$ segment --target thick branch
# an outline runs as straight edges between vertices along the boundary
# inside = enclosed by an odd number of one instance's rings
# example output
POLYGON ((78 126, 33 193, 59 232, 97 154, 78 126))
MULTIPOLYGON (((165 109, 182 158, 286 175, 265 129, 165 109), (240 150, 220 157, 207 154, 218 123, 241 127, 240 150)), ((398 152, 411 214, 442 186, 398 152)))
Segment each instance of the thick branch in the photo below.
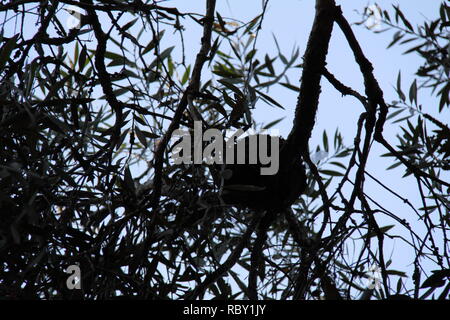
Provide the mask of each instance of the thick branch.
POLYGON ((321 89, 320 82, 321 76, 326 64, 326 57, 331 36, 336 9, 334 0, 316 0, 316 14, 304 57, 303 72, 301 81, 300 92, 297 103, 293 127, 288 137, 286 145, 282 150, 288 155, 282 158, 293 162, 295 157, 304 153, 307 149, 309 139, 313 130, 321 89))

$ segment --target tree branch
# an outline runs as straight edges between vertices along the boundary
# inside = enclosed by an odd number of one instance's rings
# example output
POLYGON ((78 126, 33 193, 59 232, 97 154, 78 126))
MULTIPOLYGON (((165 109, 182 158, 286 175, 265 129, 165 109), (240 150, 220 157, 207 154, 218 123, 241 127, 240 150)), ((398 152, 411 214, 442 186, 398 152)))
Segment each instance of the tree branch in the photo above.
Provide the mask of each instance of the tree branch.
POLYGON ((208 287, 229 270, 235 265, 237 261, 240 257, 242 252, 248 243, 253 232, 261 219, 257 215, 248 227, 244 234, 243 234, 239 243, 235 248, 226 261, 221 265, 213 272, 207 276, 203 282, 199 285, 191 292, 187 293, 182 300, 195 299, 204 293, 208 287))
MULTIPOLYGON (((326 64, 326 57, 331 36, 336 9, 334 0, 316 0, 316 14, 304 57, 303 72, 301 80, 300 92, 298 98, 292 130, 287 138, 287 142, 282 151, 287 155, 281 158, 287 161, 294 161, 296 157, 304 153, 307 149, 309 139, 313 130, 321 89, 320 82, 321 76, 326 64)), ((283 168, 289 166, 279 166, 283 168)))
MULTIPOLYGON (((179 126, 183 114, 188 104, 188 96, 198 91, 200 86, 200 80, 202 68, 207 59, 208 54, 211 46, 211 37, 214 18, 216 0, 207 0, 206 11, 204 22, 203 36, 201 42, 201 48, 197 55, 190 82, 182 97, 173 117, 173 119, 161 141, 155 154, 154 161, 155 174, 154 177, 154 191, 151 199, 150 206, 154 215, 160 199, 161 193, 162 175, 162 171, 164 156, 164 152, 167 147, 170 138, 172 134, 179 126)), ((156 221, 155 216, 152 221, 156 221)))

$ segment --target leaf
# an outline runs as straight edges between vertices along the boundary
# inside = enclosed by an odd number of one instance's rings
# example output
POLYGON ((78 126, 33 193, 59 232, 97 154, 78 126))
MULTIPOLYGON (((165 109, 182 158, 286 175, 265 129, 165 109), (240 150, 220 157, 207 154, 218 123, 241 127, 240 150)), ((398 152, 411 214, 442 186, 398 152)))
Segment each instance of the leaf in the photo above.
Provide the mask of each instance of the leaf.
POLYGON ((221 64, 220 65, 216 65, 214 68, 213 73, 225 78, 240 78, 243 76, 234 70, 232 70, 221 64))
POLYGON ((43 124, 45 128, 49 128, 64 135, 71 131, 70 130, 66 124, 58 119, 59 118, 54 117, 49 114, 47 114, 45 118, 42 119, 42 124, 43 124))
POLYGON ((276 106, 284 110, 286 109, 279 103, 275 100, 269 96, 265 94, 258 90, 255 91, 264 99, 262 100, 267 100, 268 103, 276 106))
POLYGON ((281 122, 284 118, 283 116, 282 118, 275 120, 271 122, 262 128, 264 129, 265 129, 265 130, 270 128, 281 122))
MULTIPOLYGON (((121 134, 118 142, 116 143, 115 148, 117 150, 122 146, 123 142, 125 139, 129 131, 129 128, 127 129, 123 132, 121 134)), ((110 127, 113 128, 115 127, 110 127)))
POLYGON ((409 49, 404 52, 403 53, 403 54, 407 54, 414 51, 418 51, 419 53, 422 51, 418 50, 424 46, 429 45, 427 44, 429 43, 425 42, 421 44, 413 47, 409 49))
POLYGON ((232 107, 233 110, 235 110, 236 106, 235 102, 232 99, 232 98, 228 96, 228 95, 224 90, 223 92, 223 96, 225 103, 231 107, 232 107))
POLYGON ((248 33, 252 31, 252 30, 256 25, 259 19, 260 20, 262 16, 262 14, 260 14, 258 15, 249 22, 247 27, 246 28, 245 33, 248 33))
POLYGON ((87 51, 85 46, 83 46, 81 52, 79 56, 78 65, 80 73, 83 69, 84 69, 87 57, 87 51))
POLYGON ((181 80, 181 84, 183 84, 184 85, 187 81, 188 80, 190 75, 191 65, 189 65, 186 69, 183 75, 181 80))
POLYGON ((439 104, 439 112, 441 112, 444 106, 449 104, 450 102, 449 96, 450 94, 450 82, 448 82, 439 92, 439 93, 441 96, 441 98, 439 104))
POLYGON ((135 19, 127 23, 122 27, 122 31, 125 31, 134 25, 138 19, 139 18, 135 18, 135 19))
POLYGON ((6 64, 6 63, 10 57, 11 54, 15 47, 16 47, 17 39, 19 35, 20 34, 16 34, 6 42, 6 44, 1 48, 0 53, 0 71, 6 64))
MULTIPOLYGON (((124 88, 120 88, 113 91, 115 96, 118 97, 132 90, 131 89, 130 87, 126 87, 124 88)), ((101 97, 103 98, 106 96, 101 97)))
POLYGON ((267 67, 269 71, 272 75, 275 75, 275 71, 273 67, 273 66, 272 62, 276 59, 270 59, 270 58, 266 53, 265 58, 265 64, 267 67))
POLYGON ((134 113, 134 117, 133 117, 135 121, 136 121, 140 124, 144 126, 146 126, 147 125, 143 119, 139 116, 135 114, 134 113))
POLYGON ((125 185, 132 194, 135 194, 135 185, 130 171, 128 166, 126 166, 124 172, 124 179, 125 185))
POLYGON ((346 169, 348 168, 343 164, 339 162, 335 161, 333 161, 329 163, 337 166, 345 170, 346 169))
POLYGON ((172 58, 170 57, 172 56, 169 56, 167 61, 168 67, 168 73, 171 78, 173 75, 174 69, 175 69, 172 58))
POLYGON ((323 132, 323 145, 326 152, 330 151, 329 150, 328 139, 327 134, 325 129, 323 132))
POLYGON ((209 63, 210 65, 213 60, 214 62, 214 57, 220 45, 219 38, 218 36, 211 47, 209 57, 209 63))
POLYGON ((401 292, 402 286, 403 285, 401 277, 399 277, 397 283, 396 289, 396 293, 399 294, 401 292))
POLYGON ((387 168, 386 169, 386 170, 390 170, 395 168, 401 165, 401 162, 397 162, 387 168))
POLYGON ((142 132, 138 127, 139 126, 136 126, 134 127, 136 135, 138 139, 146 149, 148 146, 145 135, 142 132))
POLYGON ((159 135, 145 131, 141 131, 143 135, 147 137, 148 138, 152 139, 156 139, 160 137, 159 135))
POLYGON ((341 173, 336 171, 330 170, 320 170, 319 172, 326 175, 333 176, 342 176, 345 175, 341 173))
POLYGON ((275 34, 272 33, 273 38, 277 48, 277 49, 280 54, 280 48, 276 37, 275 34))
POLYGON ((244 95, 240 89, 235 86, 225 79, 222 79, 217 81, 219 82, 239 96, 243 97, 244 95))
POLYGON ((406 18, 400 9, 399 6, 393 6, 396 12, 396 17, 398 22, 398 18, 399 16, 405 26, 411 31, 413 31, 413 28, 409 21, 406 18))
MULTIPOLYGON (((386 234, 387 232, 388 231, 394 227, 396 225, 387 225, 389 226, 380 227, 379 230, 382 234, 386 234)), ((378 235, 376 231, 374 230, 372 230, 372 231, 365 235, 359 238, 360 239, 370 238, 374 237, 378 235)))
POLYGON ((156 37, 154 37, 144 49, 142 52, 142 56, 143 55, 147 53, 151 50, 157 45, 164 35, 165 31, 166 30, 161 30, 156 37))
POLYGON ((386 116, 386 120, 388 120, 392 118, 394 118, 405 110, 406 109, 399 109, 399 110, 389 113, 387 117, 386 116))
POLYGON ((404 100, 405 102, 406 98, 403 92, 402 93, 401 84, 401 71, 399 71, 397 79, 396 90, 399 97, 403 102, 404 100))
MULTIPOLYGON (((115 53, 107 51, 106 51, 104 55, 104 57, 112 60, 122 60, 125 58, 122 55, 115 53)), ((89 50, 92 51, 94 50, 89 50)))
POLYGON ((389 23, 391 20, 389 15, 387 11, 385 10, 383 10, 383 15, 386 19, 389 23))
POLYGON ((136 67, 135 63, 131 62, 131 61, 124 57, 120 57, 113 60, 108 64, 108 67, 118 66, 122 66, 127 65, 132 67, 136 67))
POLYGON ((279 83, 285 87, 297 92, 300 92, 300 88, 296 86, 292 85, 288 83, 279 83))
POLYGON ((335 157, 340 158, 348 156, 352 151, 352 149, 348 149, 344 150, 335 155, 335 157))
POLYGON ((450 269, 446 269, 442 270, 434 270, 432 271, 432 275, 427 278, 423 283, 421 287, 422 288, 426 288, 430 287, 435 288, 443 286, 446 282, 445 279, 450 277, 450 269))
POLYGON ((226 24, 222 17, 219 13, 220 12, 216 12, 217 19, 218 19, 221 31, 225 31, 226 29, 226 24))
POLYGON ((397 31, 394 35, 392 40, 387 47, 387 49, 391 47, 397 42, 401 39, 402 39, 404 35, 401 31, 397 31))
POLYGON ((252 49, 246 56, 245 58, 245 62, 248 62, 253 58, 257 51, 256 49, 252 49))
POLYGON ((407 274, 405 272, 396 270, 388 270, 386 271, 388 275, 395 275, 401 277, 406 277, 407 279, 407 274))
POLYGON ((416 78, 412 83, 409 90, 409 98, 411 102, 416 104, 417 106, 417 87, 416 78))

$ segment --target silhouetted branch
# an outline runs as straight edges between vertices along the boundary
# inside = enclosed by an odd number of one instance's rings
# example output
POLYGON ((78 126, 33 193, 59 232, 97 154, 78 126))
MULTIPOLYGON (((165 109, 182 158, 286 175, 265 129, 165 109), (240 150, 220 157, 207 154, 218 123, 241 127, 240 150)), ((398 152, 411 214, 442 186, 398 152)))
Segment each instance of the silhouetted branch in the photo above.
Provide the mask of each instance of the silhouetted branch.
MULTIPOLYGON (((182 97, 173 117, 173 119, 166 132, 160 142, 154 158, 154 168, 155 172, 154 177, 154 190, 151 197, 150 207, 152 208, 152 213, 156 216, 156 209, 158 205, 161 194, 161 183, 164 152, 167 147, 169 141, 172 134, 179 126, 181 118, 188 105, 188 99, 189 95, 195 95, 195 93, 199 91, 201 72, 204 64, 206 62, 211 45, 211 40, 212 28, 214 20, 215 7, 216 1, 214 0, 207 0, 206 11, 204 22, 203 36, 201 42, 201 48, 197 55, 190 82, 182 97)), ((155 216, 152 221, 156 221, 155 216)))
POLYGON ((188 292, 183 298, 183 300, 186 299, 193 300, 204 294, 208 287, 215 282, 223 275, 234 266, 240 257, 244 249, 248 245, 250 238, 259 222, 261 219, 257 215, 252 221, 245 232, 242 236, 240 241, 231 253, 226 261, 221 265, 213 272, 206 276, 205 280, 195 288, 192 292, 188 292))
POLYGON ((308 142, 314 127, 316 115, 321 89, 320 82, 321 76, 326 64, 326 57, 332 32, 333 24, 336 12, 336 8, 334 0, 316 0, 316 13, 304 57, 303 70, 301 81, 300 91, 297 102, 293 127, 287 139, 287 142, 283 150, 288 156, 284 158, 293 161, 300 155, 307 151, 308 146, 308 142))

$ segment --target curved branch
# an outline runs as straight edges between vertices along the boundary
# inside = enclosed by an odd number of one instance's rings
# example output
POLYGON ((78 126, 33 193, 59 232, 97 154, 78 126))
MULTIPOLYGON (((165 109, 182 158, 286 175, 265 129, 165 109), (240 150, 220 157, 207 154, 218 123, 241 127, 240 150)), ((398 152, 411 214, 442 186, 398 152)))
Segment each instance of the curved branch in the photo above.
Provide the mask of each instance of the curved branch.
POLYGON ((430 179, 445 186, 450 187, 450 183, 444 181, 427 173, 408 161, 385 140, 382 133, 388 111, 388 107, 383 97, 383 92, 373 74, 373 69, 372 65, 365 56, 348 22, 343 15, 339 7, 338 13, 336 16, 336 21, 344 34, 353 52, 356 61, 360 67, 361 72, 364 78, 365 89, 368 100, 368 110, 375 123, 375 118, 376 106, 379 105, 379 114, 375 125, 374 139, 386 148, 410 170, 415 175, 430 179))
MULTIPOLYGON (((295 157, 300 155, 307 151, 309 139, 313 130, 321 89, 320 82, 321 76, 326 64, 326 58, 336 12, 336 6, 334 0, 316 0, 316 14, 304 57, 303 72, 301 81, 300 92, 298 98, 292 130, 287 139, 287 144, 282 148, 286 156, 281 157, 286 161, 294 161, 295 157)), ((289 166, 279 166, 283 168, 289 166)))
MULTIPOLYGON (((105 56, 108 37, 103 31, 96 11, 88 8, 87 13, 88 22, 92 27, 97 41, 97 45, 95 53, 95 67, 98 74, 99 81, 106 99, 113 110, 115 114, 115 122, 113 126, 113 132, 110 140, 102 151, 97 154, 97 157, 106 150, 107 150, 108 159, 111 159, 113 151, 120 139, 122 124, 123 126, 123 116, 122 103, 117 98, 113 90, 111 77, 106 68, 105 63, 105 56)), ((85 3, 92 4, 92 0, 84 0, 85 3)))

